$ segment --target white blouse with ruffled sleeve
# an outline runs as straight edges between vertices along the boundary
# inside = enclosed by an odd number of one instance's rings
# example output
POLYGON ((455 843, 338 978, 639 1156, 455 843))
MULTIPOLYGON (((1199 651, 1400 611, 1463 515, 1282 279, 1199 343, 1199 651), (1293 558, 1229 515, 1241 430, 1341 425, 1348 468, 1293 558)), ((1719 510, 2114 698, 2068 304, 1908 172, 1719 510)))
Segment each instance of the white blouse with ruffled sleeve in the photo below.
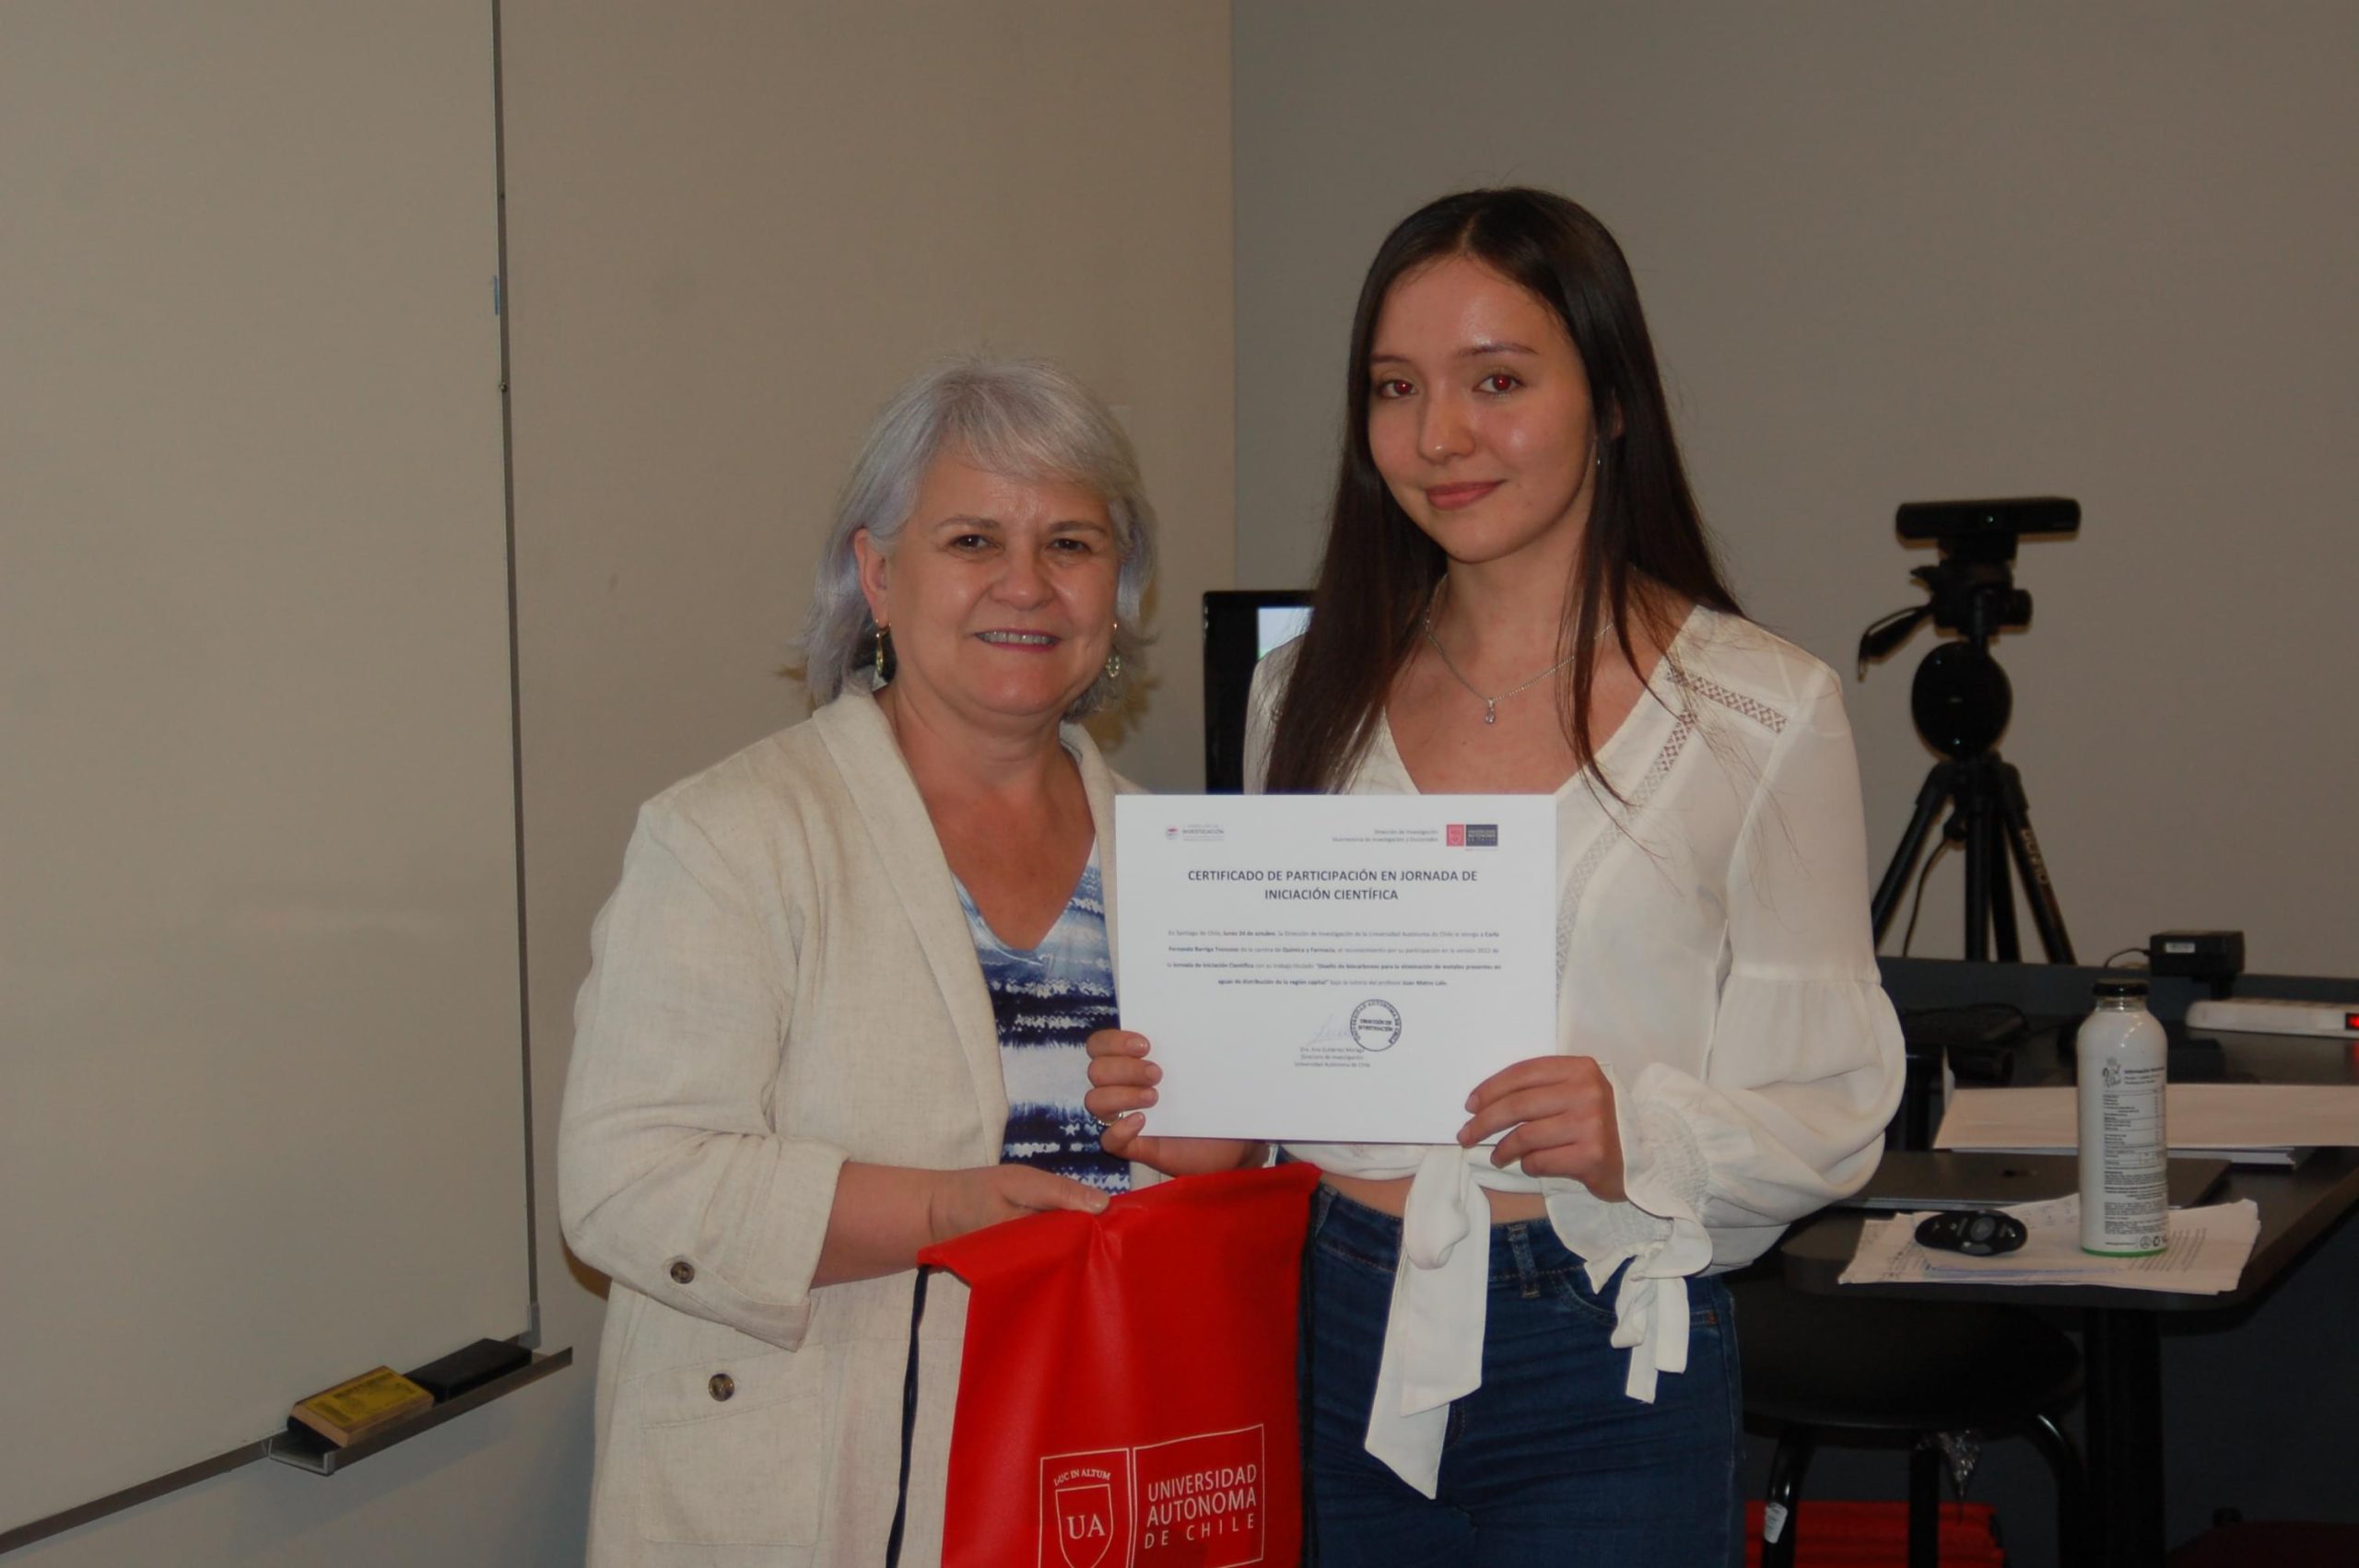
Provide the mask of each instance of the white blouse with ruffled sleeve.
MULTIPOLYGON (((1659 1375, 1685 1370, 1689 1313, 1685 1279, 1739 1267, 1764 1253, 1789 1223, 1858 1189, 1872 1172, 1903 1081, 1899 1024, 1880 983, 1870 928, 1863 820, 1854 748, 1836 675, 1818 660, 1745 620, 1698 606, 1690 613, 1631 713, 1599 753, 1620 802, 1579 774, 1558 790, 1557 1052, 1595 1058, 1614 1088, 1627 1199, 1608 1203, 1574 1180, 1494 1168, 1484 1148, 1304 1143, 1290 1152, 1335 1174, 1411 1177, 1402 1247, 1367 1447, 1427 1496, 1433 1496, 1449 1403, 1479 1387, 1488 1263, 1489 1189, 1543 1193, 1553 1227, 1600 1290, 1624 1263, 1613 1343, 1630 1352, 1626 1393, 1650 1402, 1659 1375)), ((1253 685, 1246 748, 1248 790, 1260 790, 1294 644, 1265 659, 1253 685)), ((1417 792, 1383 721, 1345 793, 1417 792)))

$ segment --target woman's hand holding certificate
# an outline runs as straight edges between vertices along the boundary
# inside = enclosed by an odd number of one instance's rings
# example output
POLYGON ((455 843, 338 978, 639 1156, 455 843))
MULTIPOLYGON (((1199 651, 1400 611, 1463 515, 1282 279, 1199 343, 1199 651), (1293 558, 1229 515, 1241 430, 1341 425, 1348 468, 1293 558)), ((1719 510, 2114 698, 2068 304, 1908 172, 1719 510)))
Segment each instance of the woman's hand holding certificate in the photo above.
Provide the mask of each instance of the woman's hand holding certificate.
POLYGON ((1121 1030, 1103 1030, 1088 1037, 1090 1092, 1084 1097, 1085 1109, 1107 1127, 1100 1143, 1108 1153, 1138 1162, 1172 1176, 1203 1174, 1257 1164, 1267 1155, 1265 1143, 1238 1140, 1144 1136, 1144 1110, 1155 1104, 1162 1069, 1147 1059, 1150 1045, 1145 1036, 1121 1030))
POLYGON ((1515 1064, 1485 1080, 1467 1098, 1470 1118, 1456 1138, 1461 1146, 1473 1147, 1505 1131, 1490 1155, 1494 1165, 1504 1167, 1520 1161, 1527 1176, 1573 1177, 1607 1202, 1625 1199, 1624 1165, 1612 1085, 1592 1058, 1566 1056, 1531 1059, 1515 1064))

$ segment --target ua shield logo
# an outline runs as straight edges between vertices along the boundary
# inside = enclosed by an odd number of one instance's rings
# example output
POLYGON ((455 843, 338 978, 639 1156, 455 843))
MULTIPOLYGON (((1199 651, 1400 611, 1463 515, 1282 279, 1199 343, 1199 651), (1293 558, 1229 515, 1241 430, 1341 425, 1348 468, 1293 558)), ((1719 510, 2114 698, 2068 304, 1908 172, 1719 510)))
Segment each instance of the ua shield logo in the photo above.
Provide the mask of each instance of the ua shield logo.
POLYGON ((1113 1512, 1110 1484, 1103 1480, 1079 1481, 1054 1489, 1056 1534, 1066 1568, 1099 1568, 1112 1543, 1113 1512))
POLYGON ((1129 1448, 1043 1457, 1041 1471, 1039 1568, 1126 1568, 1131 1561, 1128 1539, 1132 1526, 1132 1461, 1129 1448))

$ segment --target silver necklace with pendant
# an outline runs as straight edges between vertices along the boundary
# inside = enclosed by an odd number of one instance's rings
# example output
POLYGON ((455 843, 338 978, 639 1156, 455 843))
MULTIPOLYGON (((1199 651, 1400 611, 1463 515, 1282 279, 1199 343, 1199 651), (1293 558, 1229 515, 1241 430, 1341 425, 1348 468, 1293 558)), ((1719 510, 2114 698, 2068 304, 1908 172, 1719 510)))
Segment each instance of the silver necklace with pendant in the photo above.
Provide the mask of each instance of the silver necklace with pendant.
POLYGON ((1435 603, 1429 603, 1422 623, 1423 635, 1440 659, 1449 673, 1463 687, 1485 704, 1483 723, 1495 726, 1497 704, 1551 677, 1573 661, 1577 654, 1568 654, 1530 678, 1495 696, 1487 696, 1473 684, 1455 664, 1434 633, 1432 620, 1435 603))

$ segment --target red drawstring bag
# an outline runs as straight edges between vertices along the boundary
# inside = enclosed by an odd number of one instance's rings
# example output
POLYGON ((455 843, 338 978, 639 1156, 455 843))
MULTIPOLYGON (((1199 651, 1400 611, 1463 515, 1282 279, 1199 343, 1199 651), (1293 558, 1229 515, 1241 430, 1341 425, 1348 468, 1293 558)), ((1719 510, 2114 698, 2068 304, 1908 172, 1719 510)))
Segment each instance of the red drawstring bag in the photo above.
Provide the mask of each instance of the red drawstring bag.
POLYGON ((920 1262, 949 1270, 971 1287, 945 1495, 943 1568, 1222 1568, 1297 1564, 1302 1544, 1296 1354, 1299 1262, 1316 1167, 1292 1164, 1164 1181, 1115 1199, 1102 1215, 1050 1212, 981 1230, 921 1252, 920 1262))

